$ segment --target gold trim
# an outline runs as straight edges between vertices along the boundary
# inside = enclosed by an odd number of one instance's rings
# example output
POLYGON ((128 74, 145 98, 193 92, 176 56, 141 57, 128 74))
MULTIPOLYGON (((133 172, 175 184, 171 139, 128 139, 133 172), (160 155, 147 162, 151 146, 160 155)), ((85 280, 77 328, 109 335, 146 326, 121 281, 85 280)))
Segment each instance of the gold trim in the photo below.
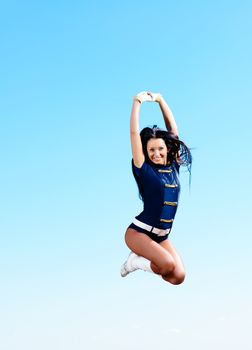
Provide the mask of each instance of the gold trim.
POLYGON ((173 219, 168 220, 166 219, 160 219, 160 222, 170 223, 173 222, 173 219))
POLYGON ((170 188, 175 188, 179 186, 175 184, 174 184, 165 184, 165 187, 170 188))
POLYGON ((173 202, 166 201, 165 200, 164 205, 174 206, 177 206, 177 202, 173 202))
POLYGON ((158 169, 158 172, 163 173, 170 173, 173 171, 170 169, 166 170, 162 169, 158 169))

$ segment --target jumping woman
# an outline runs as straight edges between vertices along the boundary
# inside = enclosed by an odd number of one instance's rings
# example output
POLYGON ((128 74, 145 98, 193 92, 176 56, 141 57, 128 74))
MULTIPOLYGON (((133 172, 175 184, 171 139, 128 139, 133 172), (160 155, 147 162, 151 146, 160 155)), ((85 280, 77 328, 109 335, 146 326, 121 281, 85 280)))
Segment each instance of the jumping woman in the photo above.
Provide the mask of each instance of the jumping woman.
POLYGON ((148 92, 142 92, 134 97, 130 122, 130 131, 133 161, 132 159, 132 169, 139 191, 140 196, 143 202, 143 210, 133 221, 131 225, 127 228, 125 236, 125 241, 131 252, 127 260, 123 265, 121 269, 121 276, 125 277, 131 272, 140 269, 151 272, 161 276, 164 280, 175 285, 180 284, 184 281, 185 275, 185 270, 181 258, 171 243, 168 237, 172 227, 178 204, 180 188, 179 177, 179 169, 181 165, 186 165, 190 169, 192 159, 190 151, 186 145, 179 139, 177 126, 175 120, 171 111, 164 99, 160 94, 148 92), (139 125, 140 105, 146 101, 159 103, 160 108, 163 116, 167 131, 161 130, 155 126, 152 128, 146 127, 139 133, 139 125))

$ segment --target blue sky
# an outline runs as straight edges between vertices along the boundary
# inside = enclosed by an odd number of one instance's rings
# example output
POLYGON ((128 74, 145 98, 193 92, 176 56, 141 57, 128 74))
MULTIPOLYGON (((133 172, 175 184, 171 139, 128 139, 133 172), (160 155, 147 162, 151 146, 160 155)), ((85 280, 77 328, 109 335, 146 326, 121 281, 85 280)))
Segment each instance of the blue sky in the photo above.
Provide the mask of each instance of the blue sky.
MULTIPOLYGON (((2 350, 31 349, 104 349, 137 350, 169 347, 175 350, 188 349, 249 349, 251 342, 249 323, 251 319, 251 231, 250 227, 251 203, 251 83, 252 79, 251 18, 252 7, 249 1, 178 1, 130 2, 106 1, 2 2, 0 18, 1 44, 0 89, 1 93, 0 124, 1 187, 0 214, 1 245, 0 250, 1 294, 0 344, 2 350), (129 117, 133 95, 142 90, 161 92, 174 112, 182 138, 193 150, 192 185, 189 193, 187 173, 181 173, 182 190, 181 201, 171 239, 183 258, 187 271, 187 279, 183 285, 174 287, 147 273, 137 272, 122 280, 119 274, 120 267, 129 252, 124 242, 124 230, 141 208, 130 166, 129 117)), ((144 104, 141 111, 141 126, 156 124, 164 127, 158 106, 154 104, 144 104)))

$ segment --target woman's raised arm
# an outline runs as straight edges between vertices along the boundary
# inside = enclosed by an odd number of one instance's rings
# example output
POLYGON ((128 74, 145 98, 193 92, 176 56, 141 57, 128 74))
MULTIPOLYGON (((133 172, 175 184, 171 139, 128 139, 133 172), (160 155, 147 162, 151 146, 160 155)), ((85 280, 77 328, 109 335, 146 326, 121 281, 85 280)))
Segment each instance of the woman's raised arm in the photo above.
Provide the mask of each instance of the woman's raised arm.
POLYGON ((153 100, 154 100, 159 103, 160 108, 162 112, 165 124, 168 131, 172 133, 176 136, 180 136, 178 134, 178 128, 174 117, 172 112, 162 95, 160 94, 151 93, 152 97, 153 95, 153 100))
POLYGON ((142 164, 143 164, 145 159, 144 156, 142 146, 139 129, 139 119, 141 102, 137 101, 139 100, 134 100, 133 102, 130 121, 130 132, 131 144, 133 161, 136 167, 141 168, 142 164))
POLYGON ((141 92, 134 97, 131 114, 130 123, 130 132, 131 142, 133 161, 136 167, 140 168, 144 162, 145 159, 142 147, 142 145, 139 128, 140 107, 142 102, 147 101, 152 101, 152 98, 150 94, 146 92, 141 92))

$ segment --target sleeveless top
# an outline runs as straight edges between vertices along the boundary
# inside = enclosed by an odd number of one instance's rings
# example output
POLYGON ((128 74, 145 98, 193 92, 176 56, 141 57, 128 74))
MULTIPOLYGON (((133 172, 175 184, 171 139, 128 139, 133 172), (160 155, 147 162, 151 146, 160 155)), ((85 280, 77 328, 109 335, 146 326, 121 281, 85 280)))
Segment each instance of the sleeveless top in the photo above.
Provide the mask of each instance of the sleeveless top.
POLYGON ((143 211, 136 217, 139 221, 157 228, 164 229, 172 228, 173 221, 177 210, 180 190, 179 173, 179 166, 175 160, 171 165, 160 165, 150 164, 145 161, 141 168, 137 168, 134 164, 132 159, 132 170, 138 184, 143 191, 142 200, 143 198, 143 211))

